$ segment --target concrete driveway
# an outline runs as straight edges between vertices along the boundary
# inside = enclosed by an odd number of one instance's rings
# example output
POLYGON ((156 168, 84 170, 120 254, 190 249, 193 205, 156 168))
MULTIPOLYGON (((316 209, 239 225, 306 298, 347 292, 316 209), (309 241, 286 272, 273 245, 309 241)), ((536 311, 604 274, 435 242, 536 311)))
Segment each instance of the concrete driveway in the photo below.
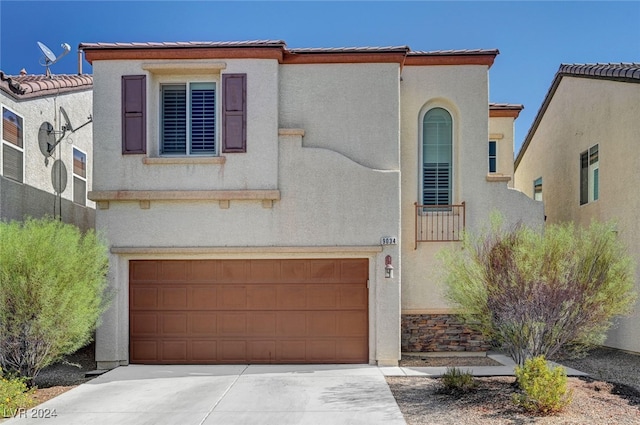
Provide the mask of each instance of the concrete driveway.
POLYGON ((138 425, 265 424, 378 424, 393 425, 406 423, 387 385, 382 371, 375 366, 361 365, 305 365, 157 366, 131 365, 117 368, 26 412, 27 418, 17 418, 7 421, 3 425, 38 423, 75 425, 126 424, 138 425), (55 409, 56 417, 45 420, 31 417, 51 413, 55 409))

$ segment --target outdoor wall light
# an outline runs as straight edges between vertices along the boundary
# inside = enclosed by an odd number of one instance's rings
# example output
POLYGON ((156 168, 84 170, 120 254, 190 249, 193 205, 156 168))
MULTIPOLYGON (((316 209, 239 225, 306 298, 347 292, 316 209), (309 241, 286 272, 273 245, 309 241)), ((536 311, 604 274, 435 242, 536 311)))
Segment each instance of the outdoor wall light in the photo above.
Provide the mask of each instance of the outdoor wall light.
POLYGON ((385 278, 393 278, 393 274, 392 257, 388 254, 385 258, 385 278))

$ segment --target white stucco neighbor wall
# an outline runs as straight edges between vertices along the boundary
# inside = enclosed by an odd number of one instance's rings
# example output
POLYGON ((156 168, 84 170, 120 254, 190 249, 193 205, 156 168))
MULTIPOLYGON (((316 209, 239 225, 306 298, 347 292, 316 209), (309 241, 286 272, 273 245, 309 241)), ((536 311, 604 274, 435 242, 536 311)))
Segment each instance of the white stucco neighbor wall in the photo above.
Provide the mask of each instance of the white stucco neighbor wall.
POLYGON ((489 122, 489 140, 496 141, 497 149, 497 173, 511 177, 511 179, 508 183, 508 187, 513 187, 514 165, 514 127, 515 121, 513 117, 490 117, 489 122))
MULTIPOLYGON (((593 219, 601 221, 616 220, 619 237, 627 246, 636 263, 640 265, 640 223, 637 212, 640 207, 640 195, 636 187, 640 184, 640 156, 638 152, 638 135, 640 131, 640 84, 617 82, 588 78, 579 78, 564 76, 561 81, 515 173, 516 186, 529 196, 533 195, 533 181, 539 177, 543 177, 543 199, 548 222, 553 223, 572 221, 581 225, 588 225, 593 219), (580 206, 580 154, 595 144, 599 144, 599 200, 580 206)), ((610 331, 606 345, 640 353, 640 303, 637 303, 633 315, 619 320, 618 326, 610 331)), ((640 291, 640 268, 636 269, 636 290, 640 291)))
MULTIPOLYGON (((23 118, 24 134, 24 178, 23 183, 48 193, 55 194, 52 178, 52 168, 54 161, 61 159, 65 166, 67 185, 61 196, 67 200, 73 200, 73 151, 74 147, 85 153, 87 158, 87 191, 91 190, 92 184, 92 128, 90 124, 73 133, 67 132, 52 154, 45 163, 45 157, 41 152, 39 145, 39 134, 40 126, 45 122, 49 122, 55 130, 54 141, 62 137, 62 128, 64 121, 60 113, 60 106, 65 109, 73 126, 78 127, 86 122, 92 113, 92 90, 77 92, 60 94, 56 96, 39 97, 17 101, 10 96, 0 91, 0 104, 23 118)), ((86 200, 86 206, 95 209, 95 205, 91 200, 86 200)), ((0 148, 0 165, 2 160, 2 152, 0 148)), ((53 205, 49 215, 54 215, 53 205)))
MULTIPOLYGON (((352 80, 359 74, 359 85, 344 97, 360 108, 356 115, 334 115, 335 104, 315 107, 318 82, 338 76, 335 67, 296 66, 302 70, 288 71, 291 79, 278 77, 283 67, 271 60, 228 60, 224 72, 247 72, 247 153, 225 155, 225 164, 152 165, 142 164, 143 155, 121 155, 120 76, 146 73, 137 61, 94 62, 96 117, 96 157, 95 190, 242 190, 271 189, 280 191, 280 199, 267 208, 260 200, 231 200, 228 208, 222 208, 217 201, 151 201, 148 209, 142 209, 137 201, 110 201, 107 209, 97 209, 96 226, 106 232, 112 250, 109 280, 116 296, 98 331, 96 359, 103 368, 128 363, 128 260, 154 258, 190 259, 251 258, 369 258, 369 355, 371 363, 395 365, 399 358, 400 274, 399 245, 380 246, 381 236, 398 236, 400 232, 400 188, 398 114, 398 67, 372 65, 376 72, 361 75, 347 67, 343 71, 352 80), (284 115, 291 118, 301 108, 305 111, 304 120, 281 119, 286 122, 310 128, 278 130, 278 106, 286 105, 284 115), (366 94, 382 86, 389 97, 382 105, 371 103, 366 94), (393 279, 384 279, 384 257, 393 256, 396 273, 393 279), (376 131, 367 130, 356 141, 354 129, 369 129, 372 113, 376 120, 376 131), (365 98, 357 97, 364 89, 365 98), (304 105, 314 105, 309 111, 304 105)), ((148 116, 154 116, 156 77, 148 74, 148 116)), ((154 156, 157 121, 148 118, 148 156, 154 156)))
POLYGON ((504 181, 488 181, 487 148, 489 137, 488 75, 486 66, 468 66, 404 67, 402 74, 401 93, 402 98, 401 141, 402 187, 402 251, 403 271, 402 294, 402 313, 423 314, 449 312, 451 308, 443 298, 441 266, 436 253, 443 248, 460 246, 460 242, 421 242, 415 250, 415 212, 414 203, 420 201, 419 188, 421 160, 420 153, 422 119, 425 112, 434 107, 441 107, 449 111, 453 120, 453 204, 466 203, 466 230, 473 232, 481 229, 488 224, 491 212, 495 210, 504 213, 506 224, 518 222, 534 226, 541 226, 543 221, 542 204, 531 200, 519 192, 509 189, 504 181))

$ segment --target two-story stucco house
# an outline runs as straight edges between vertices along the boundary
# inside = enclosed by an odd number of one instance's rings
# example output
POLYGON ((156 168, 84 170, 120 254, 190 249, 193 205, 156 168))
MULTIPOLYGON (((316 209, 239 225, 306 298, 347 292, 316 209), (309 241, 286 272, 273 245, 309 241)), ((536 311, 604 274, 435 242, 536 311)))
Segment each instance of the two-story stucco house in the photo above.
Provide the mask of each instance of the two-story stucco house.
POLYGON ((447 322, 450 311, 440 292, 436 251, 457 245, 463 230, 484 227, 492 210, 501 210, 509 220, 542 225, 543 206, 507 186, 513 170, 496 155, 513 155, 513 123, 520 105, 488 105, 488 71, 499 51, 481 50, 418 52, 407 47, 290 49, 281 41, 246 42, 90 43, 79 45, 94 71, 94 185, 89 197, 97 203, 96 226, 106 234, 110 244, 110 284, 116 296, 97 333, 96 358, 101 369, 134 363, 345 363, 398 364, 402 338, 413 343, 412 349, 479 349, 480 340, 462 344, 442 335, 442 325, 426 326, 422 322, 447 322), (490 108, 492 117, 493 152, 489 138, 490 108), (442 343, 427 347, 434 338, 442 343))
POLYGON ((57 217, 84 230, 93 228, 95 224, 95 205, 86 197, 92 183, 92 130, 88 124, 92 111, 92 75, 26 75, 9 76, 0 71, 0 107, 2 114, 0 128, 0 220, 23 220, 27 217, 39 218, 46 216, 57 217))
MULTIPOLYGON (((615 64, 561 64, 515 161, 515 186, 531 197, 543 201, 548 223, 574 222, 579 225, 589 225, 592 220, 616 222, 619 237, 627 246, 636 263, 640 264, 640 223, 637 212, 640 207, 640 197, 637 188, 640 183, 640 63, 619 63, 615 64)), ((608 333, 607 346, 640 353, 640 303, 638 303, 633 314, 623 318, 608 333)), ((636 290, 640 291, 640 266, 636 272, 636 290)))

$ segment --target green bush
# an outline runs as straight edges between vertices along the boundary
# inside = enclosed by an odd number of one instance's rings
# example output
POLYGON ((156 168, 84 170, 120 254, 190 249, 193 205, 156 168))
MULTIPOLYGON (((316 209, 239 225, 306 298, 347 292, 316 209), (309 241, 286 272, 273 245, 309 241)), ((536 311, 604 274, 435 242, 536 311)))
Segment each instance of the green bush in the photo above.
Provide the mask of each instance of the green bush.
POLYGON ((13 417, 19 409, 26 409, 33 406, 35 403, 33 396, 34 389, 27 389, 26 378, 13 378, 2 376, 2 370, 0 370, 0 418, 13 417))
POLYGON ((634 267, 625 247, 617 238, 614 225, 594 223, 587 228, 567 224, 546 226, 543 232, 521 226, 504 230, 499 218, 494 218, 493 228, 488 232, 478 235, 465 235, 463 249, 453 249, 443 252, 447 298, 457 307, 469 325, 481 331, 485 337, 509 353, 520 366, 526 359, 541 355, 550 358, 564 350, 568 354, 580 352, 602 343, 614 317, 630 312, 636 296, 634 292, 634 267))
POLYGON ((515 371, 517 381, 522 393, 514 395, 514 402, 518 405, 533 413, 545 415, 551 414, 559 412, 572 401, 572 392, 567 390, 567 376, 564 368, 558 366, 550 369, 543 355, 534 358, 526 360, 524 366, 516 366, 515 371))
POLYGON ((0 367, 7 371, 16 373, 23 377, 34 378, 41 369, 58 360, 66 354, 72 353, 90 342, 99 318, 108 303, 105 294, 108 260, 106 244, 91 231, 83 235, 76 227, 52 219, 30 220, 23 222, 0 223, 0 367))
POLYGON ((441 381, 443 385, 443 392, 454 394, 459 394, 469 392, 477 387, 477 383, 474 379, 470 371, 463 371, 455 367, 448 367, 445 373, 442 377, 441 381))

